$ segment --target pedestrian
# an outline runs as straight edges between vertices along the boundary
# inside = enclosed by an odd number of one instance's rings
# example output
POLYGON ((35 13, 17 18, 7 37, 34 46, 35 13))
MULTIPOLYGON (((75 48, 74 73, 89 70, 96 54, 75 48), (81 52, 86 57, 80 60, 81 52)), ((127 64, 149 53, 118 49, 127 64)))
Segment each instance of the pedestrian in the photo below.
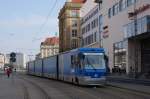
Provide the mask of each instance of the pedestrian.
POLYGON ((8 68, 6 69, 6 73, 9 79, 10 76, 11 70, 11 68, 8 68))

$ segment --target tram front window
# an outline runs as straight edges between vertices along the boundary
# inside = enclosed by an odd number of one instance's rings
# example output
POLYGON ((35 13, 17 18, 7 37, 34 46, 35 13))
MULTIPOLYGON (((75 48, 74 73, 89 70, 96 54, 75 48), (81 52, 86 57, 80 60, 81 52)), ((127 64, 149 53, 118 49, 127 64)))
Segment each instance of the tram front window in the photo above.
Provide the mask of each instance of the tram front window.
POLYGON ((100 69, 104 68, 105 64, 104 58, 104 54, 100 53, 84 53, 85 57, 84 55, 84 63, 85 69, 100 69))

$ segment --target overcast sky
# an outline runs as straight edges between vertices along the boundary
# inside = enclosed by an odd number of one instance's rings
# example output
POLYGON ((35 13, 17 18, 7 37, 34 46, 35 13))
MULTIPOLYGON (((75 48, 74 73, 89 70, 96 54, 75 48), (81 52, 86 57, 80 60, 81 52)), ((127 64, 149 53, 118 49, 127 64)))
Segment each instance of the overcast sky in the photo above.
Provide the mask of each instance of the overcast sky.
POLYGON ((41 41, 45 38, 50 36, 54 36, 58 30, 58 23, 57 16, 58 18, 58 13, 60 9, 63 5, 66 0, 57 0, 56 6, 54 7, 56 0, 0 0, 0 53, 8 53, 13 51, 18 52, 22 52, 26 54, 26 55, 33 54, 33 55, 39 52, 40 44, 41 41), (48 18, 48 22, 41 28, 42 24, 46 22, 45 21, 47 18, 48 14, 50 14, 48 18))

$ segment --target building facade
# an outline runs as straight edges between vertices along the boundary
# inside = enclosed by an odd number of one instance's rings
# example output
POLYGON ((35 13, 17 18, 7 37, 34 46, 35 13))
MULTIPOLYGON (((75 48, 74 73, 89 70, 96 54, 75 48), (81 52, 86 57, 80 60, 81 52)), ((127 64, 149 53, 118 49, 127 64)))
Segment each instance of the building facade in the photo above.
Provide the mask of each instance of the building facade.
POLYGON ((81 14, 82 18, 81 23, 81 27, 82 39, 83 47, 101 47, 105 48, 106 53, 105 53, 108 57, 109 66, 112 73, 116 68, 118 69, 119 68, 123 73, 128 74, 140 75, 141 76, 150 74, 150 43, 149 45, 150 37, 150 0, 102 0, 102 3, 99 8, 94 2, 96 0, 86 0, 81 9, 81 14), (92 23, 94 20, 98 20, 94 23, 99 24, 95 26, 97 27, 93 29, 92 23), (99 31, 97 35, 94 35, 95 31, 99 31), (97 14, 97 11, 98 7, 99 9, 97 14), (95 39, 97 37, 98 41, 95 39))
POLYGON ((38 54, 38 57, 45 58, 46 57, 55 55, 59 53, 59 38, 57 37, 49 37, 51 38, 47 38, 44 42, 41 43, 40 48, 40 54, 38 54))
POLYGON ((110 0, 103 0, 102 8, 99 13, 103 16, 103 22, 102 20, 103 27, 102 36, 103 46, 106 50, 106 53, 109 58, 109 65, 112 71, 115 67, 118 67, 126 71, 127 74, 134 73, 132 74, 145 75, 150 74, 150 43, 149 45, 150 37, 150 0, 110 0))
POLYGON ((100 28, 99 20, 101 20, 101 18, 99 14, 99 7, 95 2, 94 4, 94 0, 86 0, 86 1, 83 5, 80 11, 81 17, 81 28, 82 46, 85 47, 97 47, 95 48, 101 47, 100 38, 100 31, 101 33, 99 26, 100 28))
POLYGON ((81 42, 80 33, 80 11, 79 11, 82 5, 85 0, 67 0, 67 1, 64 5, 62 9, 61 9, 58 17, 59 21, 59 38, 60 42, 59 47, 59 51, 62 52, 76 48, 80 46, 80 40, 81 42))
POLYGON ((1 53, 0 54, 0 69, 4 69, 3 68, 5 64, 5 55, 1 53))

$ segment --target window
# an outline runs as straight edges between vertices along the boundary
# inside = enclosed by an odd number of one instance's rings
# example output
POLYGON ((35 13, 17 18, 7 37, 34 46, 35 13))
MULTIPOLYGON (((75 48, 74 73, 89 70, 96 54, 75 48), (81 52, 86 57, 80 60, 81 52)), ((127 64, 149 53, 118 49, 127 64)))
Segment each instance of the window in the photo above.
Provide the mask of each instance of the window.
POLYGON ((95 19, 96 23, 96 27, 98 27, 98 21, 99 23, 98 18, 95 19))
POLYGON ((119 11, 119 4, 118 3, 114 5, 113 8, 113 15, 116 15, 119 11))
POLYGON ((96 21, 94 19, 93 24, 93 28, 97 27, 96 26, 96 21))
POLYGON ((134 0, 127 0, 127 6, 133 5, 132 4, 136 1, 134 0))
POLYGON ((72 27, 77 27, 77 20, 72 20, 72 27))
POLYGON ((90 37, 89 35, 87 38, 88 42, 87 40, 88 43, 86 44, 90 44, 90 40, 91 42, 90 37))
POLYGON ((95 31, 94 36, 94 42, 98 41, 97 40, 97 33, 95 31))
POLYGON ((77 48, 78 47, 78 43, 77 40, 73 39, 72 42, 72 48, 77 48))
POLYGON ((147 31, 150 32, 150 16, 148 16, 147 19, 147 31))
POLYGON ((109 18, 111 18, 111 8, 109 8, 108 15, 109 18))
POLYGON ((141 19, 141 25, 142 23, 141 29, 141 33, 143 33, 147 32, 147 23, 148 25, 147 18, 145 17, 141 19))
POLYGON ((82 28, 82 34, 86 33, 85 32, 85 28, 86 27, 82 28))
POLYGON ((88 31, 90 31, 90 24, 87 25, 88 31))
POLYGON ((129 37, 133 36, 147 32, 148 32, 148 17, 146 16, 144 17, 143 17, 139 19, 137 19, 136 23, 136 25, 134 21, 124 26, 124 36, 125 38, 129 38, 129 37), (136 27, 136 31, 135 29, 136 27))
POLYGON ((77 35, 77 31, 78 30, 74 29, 72 31, 72 37, 76 37, 77 35))
POLYGON ((71 17, 79 17, 79 15, 78 10, 72 10, 71 13, 71 17))
POLYGON ((119 2, 114 5, 110 8, 109 7, 108 14, 109 19, 110 18, 115 15, 121 11, 122 11, 126 8, 135 3, 139 1, 137 0, 120 0, 119 2))
POLYGON ((124 10, 127 6, 127 0, 120 0, 119 5, 119 7, 120 11, 124 10))
POLYGON ((113 8, 109 8, 108 16, 110 19, 113 15, 113 8))
POLYGON ((91 23, 92 29, 98 26, 98 18, 94 19, 91 23))
POLYGON ((141 20, 137 20, 137 34, 141 34, 141 30, 142 24, 141 25, 142 21, 141 20))
POLYGON ((92 20, 91 24, 93 30, 94 27, 94 22, 92 20))
POLYGON ((76 64, 77 66, 79 62, 78 63, 79 60, 77 55, 71 55, 71 65, 72 67, 70 68, 75 68, 76 64))
POLYGON ((126 47, 127 43, 126 41, 120 41, 122 42, 118 42, 114 44, 114 66, 118 67, 124 71, 125 74, 126 68, 126 53, 127 45, 126 47))
POLYGON ((99 28, 100 34, 103 30, 103 16, 101 14, 99 17, 99 28))

